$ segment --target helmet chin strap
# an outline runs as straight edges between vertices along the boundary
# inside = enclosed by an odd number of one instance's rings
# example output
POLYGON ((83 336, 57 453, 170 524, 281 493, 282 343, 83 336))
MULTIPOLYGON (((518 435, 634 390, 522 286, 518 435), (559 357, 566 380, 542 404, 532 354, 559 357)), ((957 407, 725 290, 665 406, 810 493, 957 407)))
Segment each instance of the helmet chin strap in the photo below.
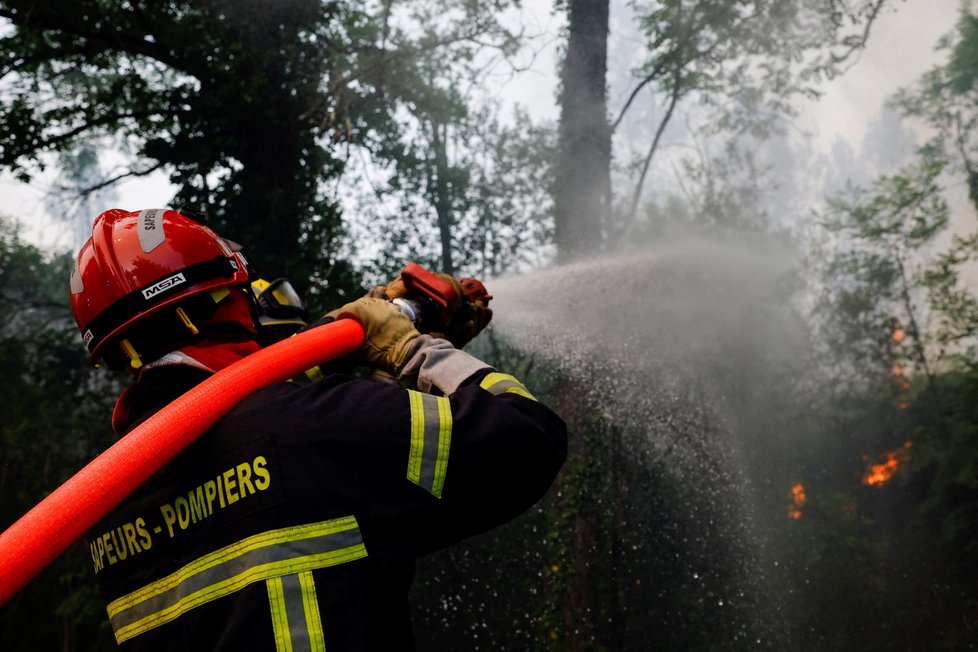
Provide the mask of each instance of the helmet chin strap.
MULTIPOLYGON (((259 345, 253 341, 227 342, 212 341, 196 343, 171 352, 141 367, 136 378, 137 383, 142 374, 151 369, 176 366, 185 366, 198 369, 210 373, 215 373, 246 357, 259 350, 259 345)), ((125 388, 119 397, 112 414, 112 428, 119 437, 125 434, 129 421, 133 383, 125 388)))
MULTIPOLYGON (((251 318, 252 302, 244 292, 227 292, 216 298, 219 307, 206 322, 194 340, 151 361, 132 367, 137 384, 144 372, 153 369, 174 366, 185 366, 198 369, 213 374, 258 351, 261 347, 254 338, 254 327, 251 318), (221 326, 234 325, 236 332, 234 338, 218 332, 221 326), (246 324, 252 325, 244 331, 237 328, 246 324)), ((124 432, 129 420, 131 385, 121 393, 113 412, 112 423, 113 429, 120 437, 124 432)))

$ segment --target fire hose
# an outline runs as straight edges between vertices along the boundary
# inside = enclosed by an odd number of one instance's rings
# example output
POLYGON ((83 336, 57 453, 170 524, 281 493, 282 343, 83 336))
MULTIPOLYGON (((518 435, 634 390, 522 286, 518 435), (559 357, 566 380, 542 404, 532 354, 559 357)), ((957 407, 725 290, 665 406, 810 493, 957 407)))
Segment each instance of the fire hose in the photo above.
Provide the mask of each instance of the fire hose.
POLYGON ((364 341, 363 327, 352 319, 342 319, 306 331, 256 352, 211 376, 165 407, 114 444, 50 494, 0 535, 0 607, 131 493, 204 433, 246 396, 271 384, 289 379, 318 364, 355 351, 364 341))

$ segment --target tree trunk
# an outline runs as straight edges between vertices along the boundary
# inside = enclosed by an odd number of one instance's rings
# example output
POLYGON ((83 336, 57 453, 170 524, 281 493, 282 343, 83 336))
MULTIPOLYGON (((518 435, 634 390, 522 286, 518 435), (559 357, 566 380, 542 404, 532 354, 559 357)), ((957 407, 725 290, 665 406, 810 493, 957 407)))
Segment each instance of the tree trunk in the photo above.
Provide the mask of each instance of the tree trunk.
POLYGON ((568 34, 567 50, 561 74, 559 152, 554 189, 556 239, 559 261, 565 262, 600 250, 604 240, 604 227, 609 217, 611 199, 610 182, 611 132, 608 120, 606 95, 607 43, 609 27, 609 0, 567 0, 568 34))
POLYGON ((433 119, 431 121, 432 139, 431 144, 434 156, 434 187, 429 189, 436 214, 441 246, 441 271, 451 275, 455 275, 452 252, 453 245, 452 238, 453 224, 451 192, 449 177, 450 173, 446 145, 446 126, 433 119))

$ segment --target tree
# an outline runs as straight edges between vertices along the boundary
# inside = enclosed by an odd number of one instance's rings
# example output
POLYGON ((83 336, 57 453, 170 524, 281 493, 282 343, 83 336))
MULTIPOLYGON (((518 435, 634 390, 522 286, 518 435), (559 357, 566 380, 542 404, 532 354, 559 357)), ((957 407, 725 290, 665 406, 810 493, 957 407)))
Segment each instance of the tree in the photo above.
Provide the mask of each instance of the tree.
POLYGON ((930 269, 923 249, 948 227, 949 211, 937 180, 944 167, 941 163, 930 162, 908 168, 901 174, 878 179, 868 191, 852 189, 849 197, 830 198, 822 222, 837 237, 831 240, 837 251, 821 256, 827 263, 822 275, 824 313, 833 323, 825 324, 824 332, 836 337, 827 343, 834 359, 845 360, 853 374, 910 376, 917 370, 927 379, 933 379, 940 354, 931 348, 932 332, 927 328, 930 315, 925 280, 930 269))
POLYGON ((970 636, 963 607, 974 592, 973 544, 978 500, 974 472, 977 466, 974 423, 976 296, 961 280, 966 264, 975 259, 975 237, 952 236, 945 250, 937 248, 951 228, 943 183, 946 165, 925 158, 893 175, 880 177, 865 189, 852 189, 844 196, 833 197, 822 216, 832 235, 817 253, 823 262, 814 330, 821 347, 813 363, 811 409, 818 419, 803 420, 814 430, 802 437, 797 472, 808 477, 812 497, 797 524, 783 528, 783 544, 792 552, 785 567, 805 570, 801 576, 784 578, 800 588, 800 598, 810 607, 798 613, 799 632, 822 632, 818 648, 869 644, 883 635, 898 637, 914 649, 955 649, 970 636))
POLYGON ((216 0, 118 3, 107 0, 83 0, 66 8, 35 0, 4 0, 0 15, 13 29, 4 36, 0 72, 6 94, 0 110, 0 164, 26 180, 49 164, 49 155, 115 147, 127 154, 127 167, 77 189, 83 196, 122 179, 163 171, 179 189, 173 204, 203 214, 220 232, 244 244, 265 276, 287 275, 320 302, 355 285, 347 255, 334 184, 351 153, 361 147, 383 158, 395 156, 405 107, 415 112, 427 148, 419 160, 441 168, 424 191, 439 210, 448 253, 453 187, 445 131, 458 114, 442 84, 447 77, 426 75, 459 56, 464 61, 481 41, 509 44, 513 37, 499 28, 494 16, 509 2, 475 3, 452 0, 421 2, 338 3, 327 0, 292 0, 277 2, 216 0))
POLYGON ((611 132, 608 125, 606 96, 607 46, 609 27, 609 1, 567 0, 564 4, 568 17, 566 54, 561 66, 560 113, 557 162, 554 183, 555 233, 559 259, 568 261, 585 253, 599 251, 604 241, 611 200, 610 166, 611 162, 611 132))
POLYGON ((118 146, 129 155, 128 167, 99 182, 79 189, 83 195, 118 180, 164 170, 179 189, 174 204, 205 214, 218 230, 248 244, 268 275, 292 274, 302 286, 333 249, 339 222, 334 205, 319 194, 318 179, 327 174, 332 160, 317 141, 321 129, 312 116, 317 102, 322 69, 338 13, 335 6, 315 0, 292 0, 282 3, 212 1, 208 2, 123 3, 87 0, 66 6, 32 0, 6 0, 0 7, 0 14, 14 29, 3 38, 2 78, 6 83, 5 99, 0 109, 0 164, 26 179, 45 165, 47 152, 69 152, 84 146, 118 146))
MULTIPOLYGON (((453 179, 450 235, 453 267, 457 275, 470 275, 485 279, 541 265, 552 258, 552 225, 550 184, 555 147, 553 129, 547 125, 534 125, 524 113, 517 110, 513 120, 506 120, 492 107, 484 107, 446 130, 451 137, 453 179)), ((363 249, 377 251, 364 271, 373 282, 382 283, 397 275, 407 259, 442 270, 446 249, 437 224, 437 209, 423 189, 437 170, 421 161, 419 149, 405 149, 401 160, 383 169, 386 179, 374 174, 360 183, 365 192, 357 198, 355 216, 351 221, 354 235, 363 249)), ((367 169, 356 170, 366 178, 367 169)))
MULTIPOLYGON (((526 215, 515 218, 523 224, 539 221, 540 210, 533 207, 541 193, 528 180, 543 182, 550 164, 541 154, 528 161, 527 154, 546 149, 544 128, 530 124, 525 113, 517 111, 511 120, 504 119, 498 102, 484 86, 487 77, 501 68, 517 69, 513 57, 525 47, 528 39, 501 24, 500 13, 515 3, 455 3, 442 1, 414 2, 409 13, 379 16, 373 21, 383 29, 376 39, 380 46, 373 65, 362 64, 363 79, 390 94, 390 111, 372 121, 365 133, 364 162, 350 162, 361 181, 350 185, 370 185, 370 190, 359 198, 351 223, 367 227, 356 234, 362 248, 379 250, 370 270, 381 280, 395 274, 408 257, 452 273, 484 273, 491 268, 499 268, 506 245, 480 243, 479 238, 525 242, 523 233, 500 238, 498 232, 511 232, 512 209, 493 215, 507 201, 529 208, 526 215), (525 165, 524 178, 502 182, 515 165, 525 165), (451 29, 441 27, 454 6, 460 16, 451 29), (520 149, 513 139, 518 136, 534 138, 520 149), (413 56, 402 56, 406 48, 413 56)), ((529 230, 536 238, 541 229, 534 228, 529 230)))
MULTIPOLYGON (((793 111, 795 98, 817 96, 819 82, 840 73, 867 41, 873 24, 887 0, 836 0, 818 5, 800 0, 661 0, 651 3, 629 2, 644 49, 644 60, 629 73, 625 101, 608 116, 605 101, 605 55, 607 32, 607 2, 567 4, 570 25, 562 78, 562 157, 555 187, 558 245, 573 258, 576 238, 596 250, 618 246, 639 213, 645 183, 668 128, 685 107, 697 120, 693 129, 710 136, 721 132, 762 137, 793 111), (610 188, 611 138, 617 138, 616 146, 645 144, 634 160, 618 161, 625 175, 610 188), (645 94, 658 109, 658 116, 653 122, 643 117, 636 126, 628 121, 645 94), (612 212, 612 194, 620 198, 612 212), (568 145, 578 139, 581 145, 568 145)), ((610 71, 613 80, 621 71, 610 71)))
POLYGON ((913 89, 900 91, 895 103, 908 115, 926 120, 935 134, 910 166, 831 199, 821 216, 830 233, 817 250, 819 300, 813 326, 823 347, 814 369, 824 373, 816 410, 832 416, 808 440, 827 442, 828 451, 810 443, 804 457, 810 470, 822 469, 842 452, 851 460, 861 452, 870 468, 883 459, 892 474, 854 487, 852 464, 830 476, 821 470, 817 497, 785 541, 792 550, 807 550, 787 564, 807 569, 802 590, 807 604, 820 606, 807 612, 802 626, 808 631, 842 632, 838 642, 869 646, 881 636, 898 638, 914 649, 958 649, 972 636, 968 612, 975 589, 975 519, 978 509, 975 403, 978 297, 966 281, 966 271, 978 257, 978 237, 952 220, 945 194, 963 175, 974 205, 978 197, 974 163, 976 143, 968 132, 976 117, 973 83, 978 67, 973 45, 978 26, 967 3, 954 33, 940 43, 950 54, 948 62, 929 71, 913 89), (852 589, 877 587, 861 594, 852 589))
POLYGON ((978 299, 962 280, 965 268, 978 258, 978 234, 960 234, 950 218, 945 183, 955 171, 931 144, 924 147, 916 162, 894 175, 877 178, 868 189, 850 189, 848 195, 831 198, 822 223, 832 235, 817 252, 823 266, 819 273, 822 292, 821 317, 831 320, 822 324, 824 332, 836 338, 827 342, 831 360, 848 361, 850 371, 858 375, 883 371, 900 377, 918 374, 933 393, 936 376, 951 364, 970 361, 978 348, 978 299), (936 243, 941 236, 949 241, 940 249, 936 243))
MULTIPOLYGON (((464 38, 451 46, 448 66, 443 53, 425 52, 409 61, 400 62, 395 74, 387 67, 385 74, 390 75, 390 87, 400 98, 405 119, 394 119, 391 125, 395 130, 384 135, 383 143, 375 152, 391 167, 390 188, 401 196, 403 215, 415 217, 415 225, 423 215, 433 214, 434 241, 438 243, 439 254, 434 267, 450 274, 456 273, 456 258, 460 258, 456 243, 458 220, 468 207, 467 197, 470 183, 470 152, 471 126, 469 122, 468 103, 463 90, 476 74, 472 61, 479 47, 464 38)), ((426 15, 421 21, 432 24, 434 16, 426 15)), ((427 40, 436 37, 429 31, 423 38, 427 40)))
MULTIPOLYGON (((107 416, 120 389, 119 379, 90 369, 86 363, 86 352, 70 314, 65 287, 71 262, 67 255, 48 256, 17 238, 15 226, 4 218, 0 223, 0 363, 7 372, 5 384, 11 398, 0 405, 0 530, 4 529, 110 444, 113 439, 107 416)), ((102 649, 113 644, 83 544, 69 549, 0 610, 0 647, 6 650, 51 649, 73 650, 102 649)))
POLYGON ((914 88, 901 90, 895 98, 895 103, 906 115, 923 118, 934 130, 934 134, 922 152, 929 157, 953 162, 954 168, 964 171, 972 203, 978 211, 978 138, 975 134, 978 121, 978 33, 978 17, 969 3, 963 1, 959 20, 955 31, 941 39, 938 48, 948 53, 949 58, 946 64, 934 68, 923 76, 914 88))
POLYGON ((873 24, 887 0, 836 0, 819 7, 803 1, 740 0, 729 2, 718 0, 668 0, 648 6, 631 1, 641 32, 646 39, 647 60, 633 72, 633 86, 611 127, 618 130, 640 93, 648 88, 664 108, 647 152, 637 166, 638 178, 624 213, 626 223, 635 216, 650 163, 679 104, 688 97, 706 110, 706 132, 717 129, 762 136, 784 116, 794 114, 793 101, 798 97, 816 97, 818 83, 839 73, 853 55, 865 46, 873 24))

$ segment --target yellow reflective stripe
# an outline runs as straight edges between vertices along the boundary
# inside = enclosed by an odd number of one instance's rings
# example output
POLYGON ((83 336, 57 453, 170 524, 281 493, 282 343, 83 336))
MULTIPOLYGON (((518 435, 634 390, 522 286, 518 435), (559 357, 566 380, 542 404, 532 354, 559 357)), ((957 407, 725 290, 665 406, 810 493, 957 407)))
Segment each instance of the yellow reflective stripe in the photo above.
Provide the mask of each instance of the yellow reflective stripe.
POLYGON ((300 573, 267 580, 270 607, 277 652, 325 652, 325 644, 314 579, 311 571, 305 571, 300 573))
POLYGON ((450 403, 447 398, 409 390, 411 428, 407 475, 409 480, 425 489, 439 499, 442 495, 447 469, 451 438, 452 418, 450 403))
POLYGON ((251 551, 284 543, 325 536, 356 529, 359 540, 358 526, 355 517, 350 516, 337 519, 268 531, 254 535, 208 554, 194 561, 172 574, 112 602, 108 605, 109 616, 171 589, 184 581, 186 576, 202 572, 234 558, 239 557, 251 551))
POLYGON ((293 652, 288 622, 283 583, 279 576, 265 581, 269 597, 272 625, 275 642, 275 648, 277 652, 293 652))
POLYGON ((439 425, 438 450, 434 465, 434 475, 432 484, 431 493, 439 499, 442 495, 447 469, 453 423, 449 399, 442 397, 435 397, 438 403, 439 425))
POLYGON ((114 601, 108 605, 109 617, 119 643, 177 618, 191 609, 230 594, 252 583, 292 574, 349 562, 367 556, 355 517, 351 516, 317 523, 280 529, 255 535, 199 558, 168 576, 114 601))
POLYGON ((532 395, 522 383, 514 377, 508 374, 494 372, 486 375, 480 383, 480 387, 495 395, 506 393, 513 393, 535 401, 537 401, 536 397, 532 395))
POLYGON ((306 625, 308 631, 309 647, 312 652, 325 652, 325 641, 316 592, 315 582, 311 570, 299 574, 298 578, 300 584, 302 601, 306 625))
POLYGON ((408 390, 410 409, 411 436, 407 475, 408 479, 415 484, 420 484, 421 464, 421 456, 424 446, 424 437, 425 425, 423 399, 423 394, 412 390, 408 390))

